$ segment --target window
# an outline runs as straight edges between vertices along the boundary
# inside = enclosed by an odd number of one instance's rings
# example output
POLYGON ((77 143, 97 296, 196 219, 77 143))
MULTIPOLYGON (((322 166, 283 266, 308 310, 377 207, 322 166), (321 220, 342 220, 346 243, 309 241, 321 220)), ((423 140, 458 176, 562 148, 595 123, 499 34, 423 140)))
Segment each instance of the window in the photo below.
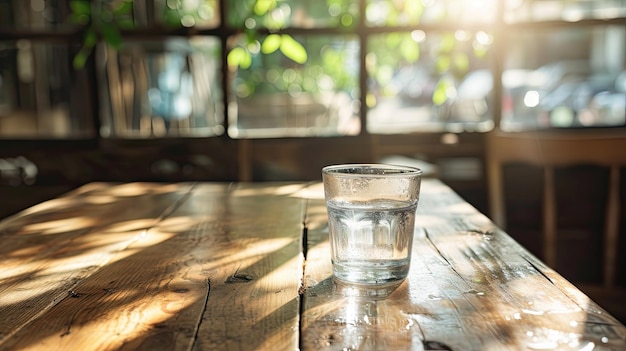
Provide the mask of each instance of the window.
POLYGON ((507 52, 502 79, 502 109, 501 126, 503 130, 510 131, 530 129, 605 127, 626 125, 626 68, 625 63, 626 31, 623 25, 599 25, 594 26, 570 28, 564 27, 533 28, 509 34, 508 41, 519 43, 517 47, 507 52))
MULTIPOLYGON (((231 121, 229 125, 229 135, 233 137, 313 136, 356 135, 360 130, 358 114, 359 85, 358 40, 354 35, 350 36, 315 35, 305 36, 296 35, 292 37, 282 35, 276 38, 280 45, 293 40, 302 45, 311 53, 306 62, 298 63, 285 58, 279 50, 269 53, 257 52, 253 49, 250 67, 239 67, 231 76, 232 95, 229 101, 231 121)), ((268 43, 274 33, 261 39, 264 44, 268 43)), ((238 40, 246 42, 244 38, 238 40)))
POLYGON ((103 52, 98 55, 101 59, 98 79, 106 89, 100 89, 100 109, 101 124, 100 133, 102 137, 125 137, 129 138, 174 136, 183 137, 208 137, 223 134, 223 114, 222 93, 219 81, 219 64, 221 53, 218 39, 210 36, 194 36, 192 37, 170 37, 163 39, 126 40, 118 50, 103 47, 103 52))
POLYGON ((176 0, 155 2, 147 0, 1 0, 0 11, 0 138, 87 138, 126 139, 207 137, 252 138, 352 136, 366 134, 399 134, 417 132, 485 132, 497 126, 507 131, 553 128, 621 127, 626 126, 626 1, 486 0, 176 0))
POLYGON ((76 71, 71 68, 68 44, 38 40, 18 39, 19 40, 0 41, 0 136, 8 138, 28 138, 36 136, 54 138, 94 137, 94 127, 91 109, 94 103, 93 98, 89 93, 89 80, 84 71, 76 71))
POLYGON ((505 8, 504 18, 507 23, 526 22, 565 21, 570 23, 582 20, 587 20, 598 19, 605 20, 626 17, 626 2, 622 0, 573 0, 569 1, 549 0, 534 1, 522 0, 510 0, 504 2, 505 8))
MULTIPOLYGON (((492 36, 484 31, 468 31, 464 30, 428 32, 418 29, 407 32, 387 32, 370 36, 368 40, 368 52, 366 58, 369 81, 369 87, 365 100, 368 108, 367 121, 367 128, 370 133, 402 133, 408 131, 439 131, 443 129, 453 131, 487 131, 493 127, 492 109, 488 106, 490 101, 467 101, 477 94, 476 89, 485 88, 492 76, 468 82, 462 80, 471 78, 470 72, 480 71, 489 72, 491 62, 489 53, 493 40, 492 36)), ((479 98, 487 98, 486 94, 479 98)))

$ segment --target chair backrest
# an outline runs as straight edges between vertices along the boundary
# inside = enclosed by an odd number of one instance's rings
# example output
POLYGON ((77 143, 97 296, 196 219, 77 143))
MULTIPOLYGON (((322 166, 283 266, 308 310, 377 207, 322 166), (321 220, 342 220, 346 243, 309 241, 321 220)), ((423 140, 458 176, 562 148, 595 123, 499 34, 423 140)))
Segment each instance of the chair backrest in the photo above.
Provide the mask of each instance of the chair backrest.
POLYGON ((486 163, 489 188, 490 215, 494 222, 503 229, 507 229, 506 206, 503 167, 508 164, 525 164, 542 169, 542 204, 541 208, 542 234, 542 253, 544 262, 552 267, 556 267, 557 249, 557 204, 555 192, 555 182, 560 182, 555 177, 555 168, 582 165, 593 165, 605 167, 608 171, 608 192, 605 197, 607 202, 604 220, 602 273, 604 287, 612 287, 615 283, 618 252, 619 248, 620 202, 620 169, 626 165, 626 132, 617 130, 613 131, 589 130, 564 130, 507 133, 496 131, 489 133, 487 140, 486 163))

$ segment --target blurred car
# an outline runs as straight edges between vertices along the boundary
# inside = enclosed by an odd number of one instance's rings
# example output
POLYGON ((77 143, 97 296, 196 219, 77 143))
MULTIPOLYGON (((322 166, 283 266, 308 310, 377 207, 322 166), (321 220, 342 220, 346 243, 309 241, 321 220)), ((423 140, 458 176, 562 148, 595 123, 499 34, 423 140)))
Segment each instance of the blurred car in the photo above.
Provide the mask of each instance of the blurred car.
POLYGON ((563 82, 541 99, 540 104, 540 116, 548 122, 550 126, 559 127, 573 127, 594 124, 592 120, 591 116, 586 115, 588 107, 593 97, 602 92, 610 91, 614 84, 614 75, 610 74, 594 74, 584 78, 573 78, 563 82))
POLYGON ((418 105, 432 104, 432 99, 438 78, 433 74, 431 69, 423 65, 415 64, 400 69, 396 75, 392 79, 389 87, 400 99, 404 104, 411 105, 418 105))
POLYGON ((528 82, 529 86, 540 89, 545 92, 551 91, 564 82, 571 81, 578 81, 584 79, 593 73, 590 64, 587 60, 564 60, 554 62, 544 65, 533 71, 532 77, 530 77, 528 82))
MULTIPOLYGON (((452 119, 460 121, 476 121, 474 122, 489 120, 493 118, 493 76, 491 71, 486 69, 469 72, 459 85, 456 92, 456 96, 451 103, 450 113, 452 119)), ((523 99, 523 95, 528 77, 532 73, 530 70, 516 69, 503 71, 502 78, 502 90, 503 112, 511 114, 518 113, 522 113, 521 109, 524 105, 517 102, 523 99)))
MULTIPOLYGON (((591 68, 588 62, 584 60, 566 60, 550 63, 533 70, 527 69, 507 69, 502 74, 502 94, 501 98, 502 126, 506 129, 516 129, 540 126, 545 127, 550 126, 549 112, 547 117, 542 111, 552 111, 556 109, 558 114, 562 114, 564 109, 580 109, 588 104, 592 96, 606 87, 607 80, 595 79, 589 79, 591 68)), ((460 121, 483 121, 492 118, 493 110, 493 79, 491 70, 482 69, 470 72, 458 86, 456 96, 451 103, 450 118, 460 121)))
MULTIPOLYGON (((588 107, 588 112, 590 113, 590 117, 595 125, 622 126, 626 125, 626 71, 622 71, 615 79, 613 88, 607 91, 601 91, 594 95, 589 102, 588 107)), ((588 120, 582 120, 581 123, 586 123, 588 120)))

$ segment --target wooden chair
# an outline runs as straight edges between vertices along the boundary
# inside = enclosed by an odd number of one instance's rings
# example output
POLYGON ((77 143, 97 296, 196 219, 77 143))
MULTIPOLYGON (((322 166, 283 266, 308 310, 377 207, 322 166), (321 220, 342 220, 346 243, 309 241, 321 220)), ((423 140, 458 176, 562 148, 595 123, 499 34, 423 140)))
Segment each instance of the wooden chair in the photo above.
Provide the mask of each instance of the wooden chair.
POLYGON ((602 283, 601 289, 610 290, 615 288, 618 260, 620 232, 626 232, 624 228, 620 228, 621 203, 620 196, 620 169, 626 165, 626 132, 622 130, 607 131, 603 130, 564 130, 562 131, 544 131, 505 133, 501 131, 491 131, 487 138, 486 161, 490 207, 490 216, 497 225, 507 231, 506 205, 504 187, 503 167, 509 164, 524 164, 541 169, 542 179, 541 231, 542 237, 542 253, 544 262, 550 266, 556 268, 558 247, 557 240, 557 219, 559 215, 555 192, 555 183, 560 181, 555 178, 555 169, 578 165, 592 165, 605 167, 608 171, 608 190, 604 224, 603 242, 602 283))

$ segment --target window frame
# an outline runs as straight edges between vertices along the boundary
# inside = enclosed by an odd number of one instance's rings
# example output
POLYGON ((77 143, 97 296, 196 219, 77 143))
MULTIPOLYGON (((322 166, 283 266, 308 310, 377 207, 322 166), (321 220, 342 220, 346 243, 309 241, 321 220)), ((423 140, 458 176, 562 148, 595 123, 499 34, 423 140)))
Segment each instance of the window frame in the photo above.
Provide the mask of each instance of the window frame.
MULTIPOLYGON (((465 132, 457 133, 457 142, 453 145, 440 141, 449 133, 428 131, 383 135, 367 132, 367 109, 363 103, 359 115, 361 129, 359 135, 330 137, 281 137, 270 139, 233 139, 227 134, 230 119, 228 108, 224 109, 224 133, 220 136, 199 138, 178 137, 135 139, 104 137, 100 135, 100 109, 97 88, 89 93, 94 102, 91 115, 95 132, 93 137, 85 137, 62 139, 34 138, 10 138, 0 137, 0 157, 15 154, 17 147, 26 154, 43 152, 53 155, 68 155, 68 150, 90 150, 96 153, 109 153, 123 159, 140 147, 160 148, 164 145, 177 150, 201 150, 210 154, 229 153, 228 174, 215 178, 221 180, 266 180, 255 168, 262 158, 259 150, 273 150, 287 147, 297 154, 297 149, 309 149, 325 143, 337 149, 354 149, 354 145, 365 146, 359 150, 343 151, 335 155, 325 155, 307 170, 294 175, 292 179, 306 179, 317 178, 317 166, 338 161, 376 161, 378 157, 394 153, 427 155, 432 160, 448 156, 471 156, 482 157, 484 153, 484 141, 481 133, 465 132), (215 149, 207 150, 207 145, 216 145, 215 149)), ((460 29, 490 31, 494 34, 492 67, 493 77, 501 77, 506 46, 507 31, 518 31, 531 28, 543 30, 554 28, 616 25, 626 27, 626 17, 610 19, 584 19, 573 23, 560 20, 539 22, 533 21, 505 23, 502 2, 498 1, 496 21, 492 23, 459 25, 448 23, 382 27, 368 27, 365 23, 366 0, 357 0, 359 8, 358 23, 348 32, 357 35, 360 44, 359 63, 359 87, 362 97, 367 92, 368 75, 365 64, 368 36, 391 32, 408 32, 419 29, 427 32, 436 31, 450 31, 460 29)), ((227 45, 230 37, 240 32, 240 28, 232 28, 223 19, 216 28, 179 28, 175 29, 153 28, 141 28, 122 32, 123 36, 135 39, 152 39, 170 36, 213 36, 218 38, 222 47, 221 59, 224 64, 228 56, 227 45)), ((0 30, 0 40, 28 39, 79 44, 82 39, 79 28, 64 27, 53 31, 0 30)), ((282 33, 296 35, 321 34, 342 35, 347 33, 345 28, 309 28, 290 27, 277 30, 259 29, 259 34, 282 33)), ((135 179, 156 180, 185 179, 165 176, 136 176, 96 175, 88 179, 121 180, 135 179)), ((227 106, 231 90, 227 66, 223 64, 220 67, 223 104, 227 106)), ((96 58, 91 54, 84 69, 93 81, 92 86, 97 87, 96 58)), ((501 111, 500 103, 494 103, 494 129, 499 128, 501 111)), ((501 79, 494 79, 494 101, 501 101, 501 79)), ((219 0, 219 13, 222 19, 227 17, 227 0, 219 0)), ((78 152, 71 151, 67 157, 71 157, 78 152)))

